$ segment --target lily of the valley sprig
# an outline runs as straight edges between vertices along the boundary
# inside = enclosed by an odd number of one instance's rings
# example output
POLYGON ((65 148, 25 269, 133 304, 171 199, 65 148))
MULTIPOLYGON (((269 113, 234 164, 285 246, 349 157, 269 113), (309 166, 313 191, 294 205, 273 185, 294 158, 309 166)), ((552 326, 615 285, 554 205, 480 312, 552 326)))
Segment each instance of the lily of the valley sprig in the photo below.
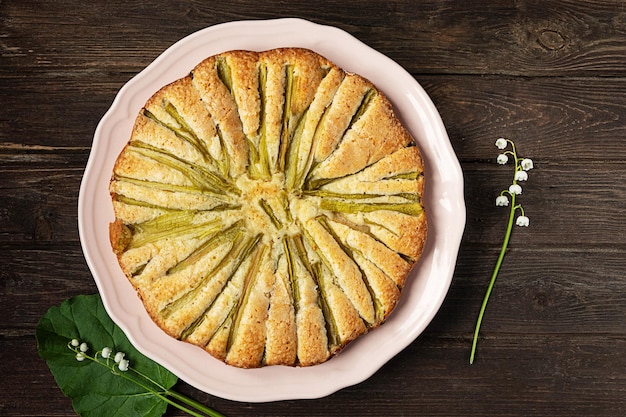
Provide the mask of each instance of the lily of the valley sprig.
POLYGON ((523 206, 516 201, 517 196, 521 195, 523 190, 519 182, 523 182, 528 180, 528 171, 533 168, 533 163, 532 159, 519 157, 514 142, 508 139, 500 138, 495 141, 496 147, 504 152, 498 155, 497 160, 498 164, 507 165, 512 158, 514 165, 513 179, 512 183, 497 196, 495 202, 496 206, 510 207, 509 218, 501 250, 491 277, 486 293, 484 297, 478 317, 474 333, 470 357, 470 365, 474 361, 479 333, 487 304, 503 261, 513 228, 513 221, 518 226, 525 227, 529 226, 530 222, 524 211, 523 206))
POLYGON ((125 359, 125 352, 116 352, 113 357, 113 361, 111 361, 112 349, 109 347, 105 347, 100 351, 96 352, 93 357, 88 354, 89 346, 86 342, 81 342, 76 339, 72 339, 68 344, 68 348, 69 348, 76 353, 75 357, 77 361, 81 362, 87 359, 91 360, 109 368, 116 375, 118 370, 124 372, 129 370, 130 363, 128 359, 125 359), (104 361, 99 360, 100 356, 104 361))
POLYGON ((115 352, 111 347, 103 347, 102 349, 90 354, 92 350, 86 342, 82 342, 77 339, 72 339, 67 343, 68 348, 75 353, 75 359, 80 362, 87 360, 96 363, 109 369, 111 373, 127 380, 142 388, 147 394, 151 394, 194 417, 225 417, 220 413, 211 409, 198 402, 175 391, 169 390, 147 375, 131 367, 130 362, 125 353, 120 351, 115 352))

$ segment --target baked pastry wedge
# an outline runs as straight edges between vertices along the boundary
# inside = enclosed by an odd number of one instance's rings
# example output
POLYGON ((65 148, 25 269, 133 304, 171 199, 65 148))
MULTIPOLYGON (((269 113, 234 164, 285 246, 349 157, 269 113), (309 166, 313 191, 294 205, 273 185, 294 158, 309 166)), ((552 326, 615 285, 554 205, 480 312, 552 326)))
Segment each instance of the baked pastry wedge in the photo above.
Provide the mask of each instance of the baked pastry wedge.
POLYGON ((110 226, 111 243, 120 265, 156 324, 171 336, 199 346, 217 358, 233 366, 246 368, 272 365, 309 366, 325 362, 352 341, 383 323, 397 304, 409 272, 421 256, 426 237, 427 222, 423 204, 424 171, 420 151, 393 112, 391 103, 373 84, 361 76, 343 71, 325 58, 307 49, 287 48, 261 52, 231 51, 208 57, 183 78, 161 88, 147 102, 138 115, 129 141, 117 159, 109 186, 116 219, 110 226))

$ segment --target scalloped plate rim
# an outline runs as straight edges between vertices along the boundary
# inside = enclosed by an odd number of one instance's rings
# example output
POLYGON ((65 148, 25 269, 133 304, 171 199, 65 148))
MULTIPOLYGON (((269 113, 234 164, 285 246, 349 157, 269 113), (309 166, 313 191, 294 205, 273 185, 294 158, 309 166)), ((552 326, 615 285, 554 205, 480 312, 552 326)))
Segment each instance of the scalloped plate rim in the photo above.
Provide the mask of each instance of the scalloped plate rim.
POLYGON ((169 369, 190 385, 210 394, 234 401, 255 402, 320 398, 367 379, 420 335, 438 311, 450 286, 465 224, 465 209, 462 172, 438 112, 427 94, 414 78, 396 63, 341 29, 294 18, 229 22, 208 27, 193 33, 175 43, 123 86, 96 128, 92 148, 80 188, 78 206, 79 235, 84 254, 108 313, 139 351, 169 369), (132 287, 119 268, 108 241, 108 224, 113 218, 108 191, 108 184, 114 161, 128 139, 136 115, 147 99, 160 87, 183 76, 205 57, 230 49, 261 50, 288 46, 309 48, 323 55, 346 70, 355 72, 368 78, 390 98, 399 116, 414 136, 424 156, 427 178, 425 197, 429 218, 429 233, 423 257, 413 271, 397 308, 384 325, 349 345, 342 353, 323 364, 305 368, 277 366, 246 370, 227 366, 196 347, 169 337, 152 322, 132 287))

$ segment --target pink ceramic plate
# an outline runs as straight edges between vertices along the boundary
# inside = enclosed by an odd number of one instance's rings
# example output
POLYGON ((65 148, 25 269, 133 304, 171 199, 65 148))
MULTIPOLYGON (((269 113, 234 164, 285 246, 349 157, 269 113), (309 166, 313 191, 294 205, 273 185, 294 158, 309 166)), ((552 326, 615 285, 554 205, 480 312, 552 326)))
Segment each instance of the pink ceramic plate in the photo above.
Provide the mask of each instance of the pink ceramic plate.
POLYGON ((169 369, 186 382, 210 394, 237 401, 255 402, 322 397, 348 386, 362 382, 417 338, 438 311, 450 285, 465 221, 462 173, 439 114, 427 94, 411 75, 393 61, 362 43, 342 30, 297 19, 281 19, 265 21, 245 21, 222 24, 203 29, 177 42, 122 88, 97 127, 91 153, 80 189, 78 212, 80 237, 86 259, 109 314, 141 352, 169 369), (424 255, 412 272, 397 308, 384 325, 349 345, 340 355, 321 365, 306 368, 274 367, 246 370, 225 365, 199 348, 169 337, 154 324, 128 281, 121 271, 109 243, 108 224, 114 218, 108 187, 113 165, 119 153, 127 142, 136 116, 147 99, 162 86, 184 76, 204 58, 227 50, 240 49, 261 51, 279 47, 302 47, 314 50, 346 70, 355 72, 369 79, 390 98, 399 116, 415 138, 424 156, 427 175, 425 204, 429 218, 429 233, 424 255))

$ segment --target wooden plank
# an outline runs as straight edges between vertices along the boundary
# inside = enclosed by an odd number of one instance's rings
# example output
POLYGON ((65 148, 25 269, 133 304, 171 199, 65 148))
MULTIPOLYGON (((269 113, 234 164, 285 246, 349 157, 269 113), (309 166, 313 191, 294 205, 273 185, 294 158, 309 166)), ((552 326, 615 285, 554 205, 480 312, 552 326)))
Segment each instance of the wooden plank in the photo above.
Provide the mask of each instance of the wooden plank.
MULTIPOLYGON (((526 249, 522 241, 516 240, 506 255, 487 308, 480 337, 489 338, 500 333, 509 333, 524 337, 530 334, 610 334, 622 337, 626 335, 623 319, 626 315, 626 300, 623 296, 624 279, 623 262, 626 257, 626 250, 613 248, 590 250, 587 246, 576 249, 561 249, 546 247, 526 249)), ((464 244, 461 248, 452 284, 442 307, 430 327, 431 332, 453 335, 465 334, 468 338, 473 331, 480 307, 499 253, 498 248, 487 249, 483 246, 464 244)))
POLYGON ((624 38, 624 15, 621 2, 589 1, 572 2, 558 0, 541 2, 475 1, 460 4, 436 1, 395 3, 393 21, 400 20, 400 27, 381 24, 385 21, 372 13, 369 27, 358 32, 372 45, 386 53, 410 71, 418 73, 463 74, 490 74, 549 77, 560 76, 623 76, 626 58, 623 52, 624 38))
MULTIPOLYGON (((623 52, 626 36, 621 2, 592 0, 573 2, 562 0, 543 1, 540 5, 527 1, 513 3, 504 1, 450 3, 433 0, 417 2, 406 0, 381 3, 373 0, 359 2, 348 19, 336 18, 336 10, 345 10, 345 4, 333 0, 319 3, 317 7, 304 10, 297 4, 280 3, 281 16, 303 16, 317 23, 337 26, 391 57, 412 72, 456 74, 505 74, 531 76, 623 76, 626 72, 626 56, 623 52)), ((234 4, 227 8, 221 6, 195 2, 188 3, 172 2, 160 5, 156 14, 152 2, 144 1, 129 3, 117 0, 97 5, 77 1, 51 2, 3 2, 3 17, 5 29, 3 55, 7 66, 19 67, 24 71, 33 68, 53 74, 82 71, 133 73, 141 69, 168 47, 184 36, 212 24, 252 17, 248 5, 234 4), (110 30, 113 18, 116 23, 115 30, 110 30)), ((276 3, 255 4, 255 18, 275 18, 276 3)))
MULTIPOLYGON (((555 161, 626 160, 626 148, 615 138, 626 137, 626 127, 622 121, 626 118, 626 78, 598 79, 525 78, 415 75, 417 81, 421 83, 436 105, 459 157, 466 161, 490 159, 497 151, 493 144, 496 138, 503 136, 514 138, 526 154, 555 161)), ((0 116, 0 152, 11 145, 14 153, 16 145, 87 148, 91 145, 93 134, 100 119, 110 106, 119 88, 130 76, 95 79, 90 73, 75 77, 56 77, 52 82, 40 74, 34 84, 32 79, 19 78, 0 86, 0 91, 5 107, 0 116), (81 99, 66 100, 68 92, 72 92, 81 99)))
POLYGON ((626 148, 620 138, 626 137, 626 126, 623 122, 626 116, 626 79, 587 79, 480 77, 445 77, 415 76, 431 97, 439 111, 455 149, 460 158, 466 161, 493 160, 498 152, 494 145, 496 139, 503 136, 515 140, 522 155, 549 161, 584 164, 594 161, 626 161, 626 148))
MULTIPOLYGON (((465 341, 455 338, 440 338, 424 335, 393 359, 371 378, 356 386, 347 388, 322 399, 252 404, 227 401, 204 394, 181 383, 175 388, 230 416, 243 415, 268 416, 282 415, 299 416, 319 415, 334 416, 356 416, 375 415, 396 416, 417 415, 440 416, 460 415, 467 416, 533 416, 546 415, 546 409, 554 417, 578 415, 606 417, 623 415, 626 411, 626 377, 622 371, 626 366, 626 339, 600 335, 590 338, 578 335, 537 335, 520 338, 514 335, 502 334, 481 346, 481 357, 473 366, 467 363, 467 347, 465 341)), ((0 361, 0 370, 5 375, 13 375, 21 384, 5 384, 4 400, 0 408, 4 416, 73 416, 69 402, 55 385, 43 360, 37 358, 32 338, 4 339, 0 346, 7 352, 12 352, 11 360, 0 361)), ((171 410, 167 415, 180 416, 185 415, 171 410)))
POLYGON ((2 337, 18 336, 26 334, 34 336, 34 327, 44 313, 52 306, 59 305, 62 301, 76 295, 97 293, 97 288, 80 249, 79 245, 73 244, 63 248, 43 248, 36 250, 24 251, 4 250, 0 251, 0 265, 4 265, 0 273, 0 296, 3 300, 0 304, 0 333, 2 337))
POLYGON ((37 163, 29 166, 25 169, 0 170, 1 181, 0 186, 0 245, 16 244, 33 246, 51 244, 59 244, 78 241, 77 218, 77 203, 80 185, 83 173, 83 168, 42 168, 46 166, 37 163))
MULTIPOLYGON (((626 241, 621 213, 626 193, 626 172, 622 170, 623 163, 617 162, 578 164, 543 162, 542 157, 534 158, 535 168, 529 172, 529 180, 521 184, 523 190, 516 203, 521 203, 531 222, 529 229, 516 227, 512 242, 532 248, 543 247, 622 247, 626 241)), ((507 190, 513 179, 513 168, 492 163, 464 165, 465 194, 468 213, 464 241, 476 244, 498 245, 502 242, 509 212, 508 208, 495 206, 495 200, 502 190, 507 190)))
POLYGON ((65 148, 71 151, 79 149, 88 150, 92 143, 95 130, 100 120, 111 105, 119 89, 131 76, 129 75, 104 77, 100 74, 83 74, 77 77, 62 77, 56 76, 51 78, 38 74, 30 77, 0 78, 0 95, 3 101, 3 110, 0 114, 0 152, 14 153, 20 150, 17 145, 24 147, 23 151, 32 153, 34 147, 65 148))
MULTIPOLYGON (((517 416, 546 415, 548 408, 551 415, 620 415, 626 410, 624 377, 620 369, 626 360, 621 353, 626 347, 626 339, 601 336, 587 338, 576 335, 532 335, 520 339, 517 335, 499 334, 492 344, 482 344, 479 359, 471 366, 467 364, 468 351, 465 342, 453 337, 446 341, 425 337, 417 341, 388 364, 384 371, 384 383, 397 388, 390 403, 403 401, 403 412, 409 415, 483 415, 517 416), (602 368, 602 378, 595 372, 602 368)), ((362 398, 368 398, 367 406, 381 407, 377 410, 382 414, 388 397, 370 400, 369 395, 379 383, 375 378, 360 386, 362 398)), ((359 406, 354 403, 358 415, 359 406)), ((388 411, 393 414, 393 406, 388 411)))

